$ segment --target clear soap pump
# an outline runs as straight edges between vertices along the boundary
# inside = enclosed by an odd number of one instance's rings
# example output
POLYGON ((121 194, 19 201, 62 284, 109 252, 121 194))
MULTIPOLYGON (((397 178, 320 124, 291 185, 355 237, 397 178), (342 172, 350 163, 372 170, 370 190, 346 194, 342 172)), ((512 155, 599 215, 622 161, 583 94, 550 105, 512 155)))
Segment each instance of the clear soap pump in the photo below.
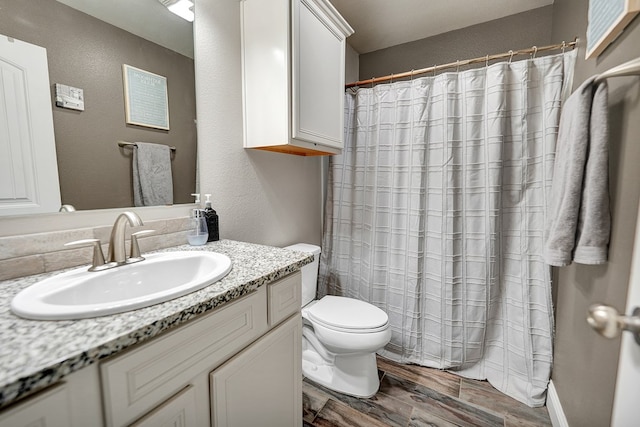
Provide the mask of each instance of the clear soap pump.
POLYGON ((192 213, 190 229, 188 230, 187 237, 188 241, 190 245, 195 246, 203 245, 207 242, 208 236, 208 230, 207 226, 206 219, 202 210, 198 209, 193 209, 192 213))

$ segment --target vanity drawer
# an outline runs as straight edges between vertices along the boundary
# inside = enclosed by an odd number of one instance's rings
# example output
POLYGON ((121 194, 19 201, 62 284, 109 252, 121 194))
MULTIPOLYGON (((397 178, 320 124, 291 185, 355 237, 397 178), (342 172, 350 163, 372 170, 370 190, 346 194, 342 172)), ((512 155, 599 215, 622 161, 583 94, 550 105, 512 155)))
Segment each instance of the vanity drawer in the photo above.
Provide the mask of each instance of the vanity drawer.
POLYGON ((100 365, 106 422, 107 426, 127 425, 180 390, 200 373, 212 370, 267 331, 266 289, 261 289, 237 301, 227 304, 214 312, 153 340, 100 365))
POLYGON ((302 276, 300 270, 278 281, 268 285, 268 304, 269 308, 268 312, 269 326, 270 328, 276 325, 295 313, 301 311, 301 291, 302 285, 301 280, 302 276))

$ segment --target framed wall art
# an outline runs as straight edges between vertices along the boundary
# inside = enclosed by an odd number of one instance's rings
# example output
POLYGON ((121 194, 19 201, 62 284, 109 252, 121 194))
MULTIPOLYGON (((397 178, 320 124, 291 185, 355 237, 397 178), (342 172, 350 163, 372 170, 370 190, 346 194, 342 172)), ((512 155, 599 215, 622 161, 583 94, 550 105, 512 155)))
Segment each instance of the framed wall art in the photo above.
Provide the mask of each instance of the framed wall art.
POLYGON ((123 63, 123 73, 126 123, 141 126, 165 130, 169 130, 169 118, 168 101, 167 78, 123 63))
POLYGON ((589 0, 589 16, 588 18, 586 59, 595 58, 617 37, 632 20, 640 10, 640 0, 589 0))

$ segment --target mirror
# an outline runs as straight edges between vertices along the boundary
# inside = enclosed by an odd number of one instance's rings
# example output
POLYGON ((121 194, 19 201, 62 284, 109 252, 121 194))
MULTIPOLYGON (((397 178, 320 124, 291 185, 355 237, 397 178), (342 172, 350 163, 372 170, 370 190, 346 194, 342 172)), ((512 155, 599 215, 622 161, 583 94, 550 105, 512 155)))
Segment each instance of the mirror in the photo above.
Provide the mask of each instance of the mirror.
POLYGON ((192 24, 171 13, 157 0, 57 0, 0 0, 0 34, 46 48, 51 92, 56 151, 62 203, 72 205, 78 210, 133 207, 132 170, 132 148, 119 146, 117 141, 158 143, 177 147, 171 158, 173 181, 174 204, 193 203, 191 195, 196 189, 196 120, 192 24), (169 130, 126 124, 123 84, 123 63, 165 77, 167 82, 169 130), (84 112, 55 106, 55 87, 56 83, 82 89, 84 97, 84 112))

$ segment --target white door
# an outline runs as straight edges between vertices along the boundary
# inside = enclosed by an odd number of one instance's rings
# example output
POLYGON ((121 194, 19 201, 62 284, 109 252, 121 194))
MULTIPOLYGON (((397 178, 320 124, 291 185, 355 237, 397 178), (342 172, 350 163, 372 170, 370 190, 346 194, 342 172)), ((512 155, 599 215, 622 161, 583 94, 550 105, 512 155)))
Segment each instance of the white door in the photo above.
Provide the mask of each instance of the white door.
POLYGON ((1 35, 0 36, 0 215, 19 215, 29 213, 57 212, 61 205, 56 154, 46 49, 1 35))
MULTIPOLYGON (((640 420, 638 410, 640 391, 640 344, 636 343, 633 333, 624 331, 622 339, 615 392, 611 427, 627 427, 640 425, 640 420)), ((636 228, 636 232, 626 309, 624 314, 631 316, 635 308, 640 306, 640 215, 636 228)))

